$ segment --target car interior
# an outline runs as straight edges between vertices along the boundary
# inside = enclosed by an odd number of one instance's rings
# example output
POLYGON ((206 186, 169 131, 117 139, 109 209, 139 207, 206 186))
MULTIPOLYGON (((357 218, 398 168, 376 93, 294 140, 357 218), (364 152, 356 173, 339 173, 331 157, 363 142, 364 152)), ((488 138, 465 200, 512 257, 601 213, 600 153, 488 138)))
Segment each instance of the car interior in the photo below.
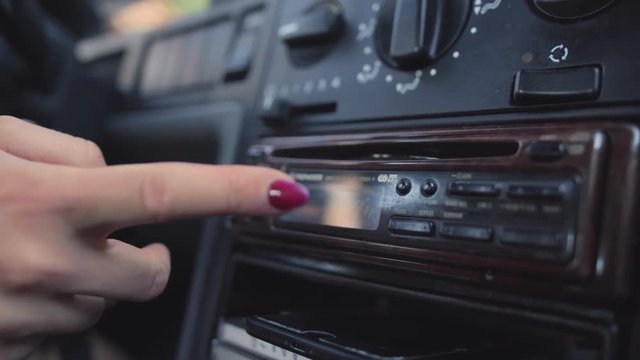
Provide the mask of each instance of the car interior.
MULTIPOLYGON (((280 216, 224 216, 140 226, 121 231, 117 236, 138 247, 161 241, 171 250, 172 274, 166 292, 149 303, 110 302, 99 324, 86 332, 52 338, 55 359, 235 360, 240 359, 417 359, 640 360, 639 263, 640 206, 640 1, 628 0, 204 0, 198 9, 149 29, 117 33, 102 11, 134 0, 0 0, 0 112, 97 142, 109 165, 173 161, 213 164, 248 164, 282 170, 309 189, 309 203, 280 216)), ((137 26, 153 17, 143 12, 130 23, 137 26)), ((156 7, 160 0, 142 0, 156 7)))

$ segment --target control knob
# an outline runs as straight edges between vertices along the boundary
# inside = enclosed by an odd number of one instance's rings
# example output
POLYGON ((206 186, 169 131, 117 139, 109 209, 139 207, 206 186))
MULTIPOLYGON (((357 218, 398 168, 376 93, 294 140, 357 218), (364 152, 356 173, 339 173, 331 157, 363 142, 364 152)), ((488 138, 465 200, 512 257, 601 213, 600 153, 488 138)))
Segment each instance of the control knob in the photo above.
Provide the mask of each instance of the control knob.
POLYGON ((288 49, 291 58, 294 64, 301 66, 309 65, 314 63, 328 53, 335 44, 344 31, 344 19, 343 10, 338 3, 331 1, 322 1, 316 3, 304 11, 291 21, 281 26, 278 31, 279 37, 288 49))
POLYGON ((422 68, 434 62, 450 48, 460 35, 463 30, 470 13, 471 5, 471 0, 387 0, 381 8, 375 35, 377 51, 380 57, 390 66, 404 70, 414 70, 422 68))

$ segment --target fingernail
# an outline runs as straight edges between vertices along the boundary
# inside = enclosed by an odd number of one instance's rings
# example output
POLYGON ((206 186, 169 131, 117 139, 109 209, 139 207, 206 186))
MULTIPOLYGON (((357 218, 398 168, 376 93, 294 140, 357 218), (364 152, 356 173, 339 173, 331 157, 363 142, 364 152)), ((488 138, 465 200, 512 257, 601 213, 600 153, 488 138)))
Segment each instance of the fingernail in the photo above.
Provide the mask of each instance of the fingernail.
POLYGON ((294 181, 282 180, 276 180, 271 185, 268 192, 269 202, 271 206, 279 210, 287 211, 304 204, 309 200, 309 194, 307 189, 302 185, 294 181))

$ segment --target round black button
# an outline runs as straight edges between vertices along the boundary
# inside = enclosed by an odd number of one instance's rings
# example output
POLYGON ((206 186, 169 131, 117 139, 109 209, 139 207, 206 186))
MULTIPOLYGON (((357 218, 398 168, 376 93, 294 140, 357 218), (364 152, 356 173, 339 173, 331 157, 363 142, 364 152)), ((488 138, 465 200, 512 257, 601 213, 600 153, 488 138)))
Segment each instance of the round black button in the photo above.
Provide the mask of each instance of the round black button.
POLYGON ((396 186, 396 191, 399 195, 404 196, 408 194, 411 190, 412 186, 412 184, 411 180, 407 178, 402 178, 404 179, 399 180, 396 186))
POLYGON ((434 195, 437 191, 438 189, 438 185, 436 181, 432 179, 429 179, 425 181, 425 182, 421 187, 421 191, 422 195, 426 197, 430 197, 434 195))

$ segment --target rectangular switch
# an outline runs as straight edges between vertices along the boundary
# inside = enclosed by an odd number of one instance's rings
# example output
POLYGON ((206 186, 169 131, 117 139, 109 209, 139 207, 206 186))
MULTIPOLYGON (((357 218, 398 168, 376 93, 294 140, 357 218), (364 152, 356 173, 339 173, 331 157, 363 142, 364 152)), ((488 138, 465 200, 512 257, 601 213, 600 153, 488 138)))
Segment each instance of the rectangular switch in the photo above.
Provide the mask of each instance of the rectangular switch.
POLYGON ((500 192, 500 188, 497 188, 495 184, 487 183, 463 182, 454 182, 449 185, 449 195, 466 196, 493 197, 498 196, 500 192))
POLYGON ((444 223, 441 227, 440 233, 443 238, 452 239, 485 242, 491 241, 493 234, 493 228, 486 226, 464 224, 444 223))
POLYGON ((513 93, 513 100, 515 104, 522 105, 531 105, 578 101, 593 100, 598 99, 601 88, 601 70, 599 66, 582 66, 578 67, 559 68, 540 70, 522 70, 516 74, 513 93))
POLYGON ((524 246, 537 247, 551 249, 559 249, 564 243, 564 239, 556 233, 552 231, 545 231, 525 229, 504 229, 501 239, 502 243, 515 246, 524 246))
POLYGON ((253 31, 249 31, 242 34, 237 38, 228 56, 225 71, 225 81, 234 81, 243 79, 248 75, 255 52, 256 44, 256 35, 253 31))
POLYGON ((434 222, 426 220, 395 218, 395 217, 390 219, 389 226, 389 232, 397 234, 419 236, 430 236, 434 235, 435 231, 435 226, 434 222))

